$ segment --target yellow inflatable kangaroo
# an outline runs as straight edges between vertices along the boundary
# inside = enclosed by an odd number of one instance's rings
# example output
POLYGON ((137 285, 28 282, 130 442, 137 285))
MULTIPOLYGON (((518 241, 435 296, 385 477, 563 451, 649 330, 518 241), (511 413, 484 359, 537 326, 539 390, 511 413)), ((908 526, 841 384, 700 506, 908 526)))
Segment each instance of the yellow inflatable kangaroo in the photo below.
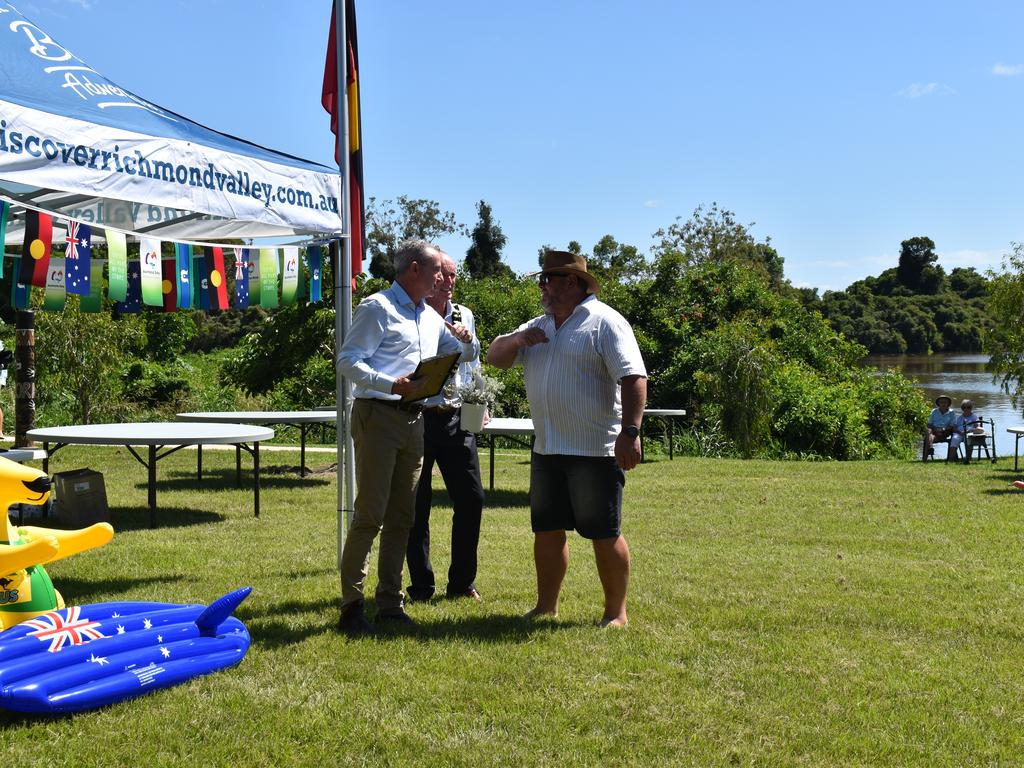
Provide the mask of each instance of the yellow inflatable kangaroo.
POLYGON ((45 473, 0 457, 0 512, 5 517, 0 527, 0 630, 47 612, 64 607, 64 601, 53 585, 42 565, 106 544, 113 538, 113 529, 108 523, 98 523, 82 530, 66 531, 27 526, 14 527, 6 511, 14 503, 42 505, 49 496, 51 483, 45 473))

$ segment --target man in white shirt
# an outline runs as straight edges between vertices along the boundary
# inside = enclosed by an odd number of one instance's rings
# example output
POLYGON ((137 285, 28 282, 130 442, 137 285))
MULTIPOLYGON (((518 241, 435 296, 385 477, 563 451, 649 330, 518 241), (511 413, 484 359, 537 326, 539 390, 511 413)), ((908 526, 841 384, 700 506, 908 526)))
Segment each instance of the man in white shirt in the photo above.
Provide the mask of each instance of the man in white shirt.
POLYGON ((487 362, 503 369, 522 362, 535 437, 531 469, 531 525, 535 534, 534 551, 537 574, 538 600, 526 617, 557 616, 559 593, 569 563, 566 530, 574 529, 592 541, 605 602, 601 626, 625 627, 627 623, 626 598, 630 567, 629 548, 621 532, 621 501, 626 471, 635 467, 640 461, 639 431, 646 401, 646 370, 630 325, 618 312, 596 299, 600 285, 587 271, 584 257, 569 252, 547 251, 538 280, 546 314, 524 324, 513 333, 497 337, 488 348, 487 362))
MULTIPOLYGON (((437 463, 453 506, 451 538, 451 556, 446 593, 447 598, 467 597, 480 603, 482 599, 476 587, 477 553, 484 497, 475 434, 461 429, 461 401, 457 392, 443 392, 424 401, 424 461, 416 498, 415 522, 410 533, 407 554, 410 583, 407 593, 412 601, 428 601, 435 593, 435 578, 430 557, 430 531, 429 524, 432 502, 432 468, 437 463)), ((457 277, 456 265, 448 255, 442 252, 441 281, 433 296, 426 301, 448 323, 456 327, 463 326, 471 335, 478 350, 480 346, 475 333, 475 319, 470 308, 451 302, 457 277)), ((456 387, 469 385, 480 365, 477 358, 460 364, 452 382, 456 387)))
POLYGON ((338 373, 353 382, 352 436, 355 448, 357 490, 353 521, 344 545, 341 559, 342 613, 338 629, 353 636, 376 632, 365 616, 363 590, 373 541, 380 532, 376 622, 413 623, 404 610, 402 574, 409 532, 414 520, 414 498, 423 459, 423 425, 420 380, 410 378, 420 361, 438 355, 461 351, 460 362, 477 358, 479 349, 465 328, 448 325, 424 300, 433 294, 441 278, 441 253, 436 247, 422 240, 408 240, 399 245, 394 257, 396 278, 392 286, 363 300, 355 311, 351 327, 338 354, 338 373))

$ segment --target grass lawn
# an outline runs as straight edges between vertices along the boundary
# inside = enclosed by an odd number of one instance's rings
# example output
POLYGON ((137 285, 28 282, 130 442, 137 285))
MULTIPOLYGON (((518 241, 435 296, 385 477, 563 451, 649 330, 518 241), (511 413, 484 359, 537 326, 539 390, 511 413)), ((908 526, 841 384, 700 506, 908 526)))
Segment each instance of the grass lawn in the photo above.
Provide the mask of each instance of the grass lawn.
MULTIPOLYGON (((1024 493, 1012 489, 1012 463, 955 466, 906 462, 790 463, 676 458, 645 464, 627 476, 624 530, 633 552, 629 629, 599 631, 600 591, 590 548, 574 538, 560 619, 531 625, 519 619, 534 597, 526 456, 506 453, 497 460, 497 491, 488 495, 480 551, 482 604, 442 600, 409 608, 420 630, 352 642, 336 634, 337 597, 335 480, 273 471, 276 463, 297 463, 297 455, 265 452, 261 519, 253 519, 251 489, 234 489, 233 453, 207 451, 203 489, 194 485, 194 453, 182 451, 160 462, 160 528, 149 531, 144 470, 123 450, 67 447, 50 471, 88 466, 104 472, 117 535, 108 547, 61 562, 49 569, 69 604, 125 599, 206 602, 242 584, 256 589, 238 613, 254 637, 250 652, 239 667, 103 710, 44 721, 0 713, 0 737, 6 766, 141 765, 331 766, 336 765, 1004 765, 1024 763, 1022 556, 1024 493)), ((435 567, 442 578, 447 565, 448 507, 441 491, 434 512, 435 567)))

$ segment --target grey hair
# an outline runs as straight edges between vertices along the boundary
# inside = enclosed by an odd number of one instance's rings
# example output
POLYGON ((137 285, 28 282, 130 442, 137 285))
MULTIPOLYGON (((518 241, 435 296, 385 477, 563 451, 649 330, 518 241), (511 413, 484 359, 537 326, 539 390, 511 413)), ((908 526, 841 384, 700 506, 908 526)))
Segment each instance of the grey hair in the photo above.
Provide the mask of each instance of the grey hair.
POLYGON ((414 238, 408 238, 399 244, 393 256, 393 264, 397 276, 405 273, 413 262, 422 263, 428 259, 431 251, 439 251, 438 247, 422 239, 414 238))

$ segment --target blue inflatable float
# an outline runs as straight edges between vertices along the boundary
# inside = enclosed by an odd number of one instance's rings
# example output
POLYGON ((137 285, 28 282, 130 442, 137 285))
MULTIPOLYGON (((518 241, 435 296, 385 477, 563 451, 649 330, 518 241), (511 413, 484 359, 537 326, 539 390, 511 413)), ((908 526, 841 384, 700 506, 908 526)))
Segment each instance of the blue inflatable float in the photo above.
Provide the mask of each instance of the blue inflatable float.
POLYGON ((240 663, 250 645, 250 637, 243 623, 230 615, 251 591, 251 586, 229 593, 208 606, 145 602, 113 602, 71 607, 46 613, 0 633, 0 708, 33 714, 60 714, 96 708, 167 687, 240 663))

